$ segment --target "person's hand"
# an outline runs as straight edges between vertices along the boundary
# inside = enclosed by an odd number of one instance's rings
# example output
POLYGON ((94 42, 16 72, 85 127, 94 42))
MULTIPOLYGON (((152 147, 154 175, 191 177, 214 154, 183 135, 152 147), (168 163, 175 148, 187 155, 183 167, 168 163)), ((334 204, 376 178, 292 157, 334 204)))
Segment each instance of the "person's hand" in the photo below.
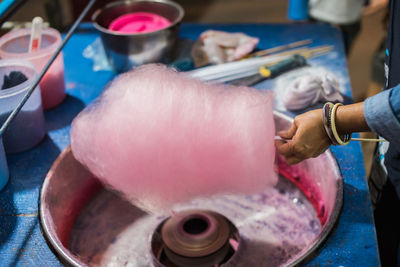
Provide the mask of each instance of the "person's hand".
POLYGON ((275 143, 278 152, 284 156, 288 164, 295 164, 308 158, 319 156, 322 153, 331 145, 330 141, 325 131, 323 123, 322 109, 310 111, 295 117, 294 121, 290 129, 286 131, 281 131, 277 134, 284 139, 289 139, 285 141, 276 140, 275 143))

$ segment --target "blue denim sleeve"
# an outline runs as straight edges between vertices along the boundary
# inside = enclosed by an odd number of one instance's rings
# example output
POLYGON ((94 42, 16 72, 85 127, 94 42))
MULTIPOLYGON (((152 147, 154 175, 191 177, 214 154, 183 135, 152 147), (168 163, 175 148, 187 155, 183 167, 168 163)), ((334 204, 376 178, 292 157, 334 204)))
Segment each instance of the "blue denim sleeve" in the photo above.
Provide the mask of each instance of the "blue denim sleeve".
POLYGON ((366 99, 363 105, 364 111, 364 116, 368 125, 370 129, 386 139, 400 151, 400 85, 390 89, 382 92, 374 96, 370 97, 366 99))
POLYGON ((389 98, 390 103, 395 115, 400 122, 400 84, 399 84, 391 90, 391 92, 389 98))

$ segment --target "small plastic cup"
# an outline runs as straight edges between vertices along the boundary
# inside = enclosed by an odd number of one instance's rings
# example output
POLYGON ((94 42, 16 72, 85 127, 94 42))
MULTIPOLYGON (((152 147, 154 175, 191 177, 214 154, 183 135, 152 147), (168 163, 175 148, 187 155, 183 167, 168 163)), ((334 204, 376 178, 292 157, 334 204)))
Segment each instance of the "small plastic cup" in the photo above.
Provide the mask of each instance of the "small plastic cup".
MULTIPOLYGON (((21 110, 10 124, 6 131, 2 135, 5 152, 8 153, 18 153, 30 149, 41 141, 46 133, 44 117, 39 87, 37 87, 32 94, 21 110)), ((4 123, 8 117, 18 104, 35 81, 38 75, 34 67, 31 62, 23 60, 0 60, 0 88, 3 87, 5 75, 9 75, 13 71, 18 71, 24 74, 28 79, 22 83, 7 89, 0 90, 0 126, 4 123)))
POLYGON ((295 21, 302 21, 308 19, 309 16, 308 11, 308 0, 289 0, 288 9, 288 18, 295 21))
POLYGON ((2 142, 2 138, 0 135, 0 190, 2 190, 6 185, 9 179, 9 174, 8 167, 4 150, 2 142))
MULTIPOLYGON (((39 74, 62 42, 60 33, 56 30, 51 28, 46 28, 42 30, 41 46, 39 50, 33 52, 29 52, 29 46, 31 30, 29 29, 21 29, 9 32, 0 38, 0 58, 5 59, 23 59, 31 61, 35 66, 39 74)), ((66 95, 65 90, 63 56, 61 52, 41 81, 40 85, 43 108, 46 110, 57 106, 63 101, 66 95)))

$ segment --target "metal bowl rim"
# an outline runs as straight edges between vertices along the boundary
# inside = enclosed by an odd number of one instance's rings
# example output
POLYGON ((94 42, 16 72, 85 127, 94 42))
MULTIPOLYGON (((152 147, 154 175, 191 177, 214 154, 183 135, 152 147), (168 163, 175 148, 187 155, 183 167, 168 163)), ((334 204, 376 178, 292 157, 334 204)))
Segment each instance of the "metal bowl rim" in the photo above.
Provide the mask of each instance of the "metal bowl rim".
MULTIPOLYGON (((292 261, 287 263, 287 266, 295 266, 310 258, 313 253, 324 243, 338 221, 343 204, 343 180, 341 172, 337 162, 330 150, 325 151, 331 163, 336 167, 337 173, 335 174, 336 178, 337 190, 334 208, 327 223, 323 227, 321 232, 310 247, 307 247, 307 251, 292 261)), ((70 265, 79 267, 80 266, 86 266, 86 264, 82 262, 65 248, 61 243, 58 238, 51 235, 50 226, 47 219, 43 216, 45 207, 41 203, 45 203, 44 198, 44 193, 47 189, 49 183, 50 177, 54 171, 55 166, 57 166, 59 162, 61 162, 68 153, 72 153, 69 145, 57 158, 47 174, 40 190, 39 207, 39 215, 41 228, 47 242, 49 242, 63 260, 67 261, 70 265)), ((280 112, 274 111, 274 115, 285 119, 293 123, 294 119, 280 112)))
POLYGON ((172 28, 180 24, 185 14, 184 10, 181 5, 175 2, 168 0, 125 0, 121 1, 112 2, 101 8, 96 10, 93 14, 91 18, 95 28, 99 31, 113 36, 123 36, 127 37, 142 36, 150 36, 172 28), (126 5, 134 3, 138 3, 141 2, 147 2, 151 3, 152 2, 166 4, 175 7, 178 11, 179 14, 176 20, 167 27, 154 31, 143 33, 123 33, 115 31, 111 31, 97 23, 96 19, 105 10, 115 6, 122 5, 126 5))
POLYGON ((40 219, 39 220, 42 232, 43 232, 46 242, 50 243, 52 247, 58 254, 57 256, 60 257, 71 265, 78 267, 82 266, 86 266, 66 248, 63 246, 58 238, 51 235, 52 231, 48 219, 44 215, 45 211, 44 202, 45 196, 44 192, 46 192, 49 185, 50 177, 51 177, 55 167, 63 160, 68 153, 72 153, 71 150, 71 146, 68 146, 65 150, 61 152, 61 153, 54 162, 46 176, 40 190, 39 207, 39 215, 40 219))

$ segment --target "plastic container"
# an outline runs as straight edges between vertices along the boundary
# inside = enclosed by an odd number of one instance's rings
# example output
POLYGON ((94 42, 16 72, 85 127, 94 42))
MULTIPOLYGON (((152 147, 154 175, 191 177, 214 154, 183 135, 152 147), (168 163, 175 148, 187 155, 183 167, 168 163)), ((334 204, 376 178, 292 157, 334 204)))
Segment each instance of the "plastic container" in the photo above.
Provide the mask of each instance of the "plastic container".
POLYGON ((303 21, 309 18, 308 10, 308 4, 309 0, 289 0, 288 7, 288 18, 295 21, 303 21))
MULTIPOLYGON (((9 32, 0 38, 0 58, 5 59, 25 59, 31 61, 35 66, 38 74, 40 73, 46 64, 60 45, 62 40, 60 34, 57 30, 50 28, 42 29, 42 36, 40 49, 33 52, 29 52, 29 45, 31 29, 21 29, 9 32)), ((42 102, 44 109, 50 109, 60 104, 64 99, 66 95, 65 90, 63 56, 61 52, 43 78, 40 83, 42 102)))
MULTIPOLYGON (((30 149, 41 141, 46 133, 44 117, 39 87, 37 87, 32 94, 21 110, 11 123, 7 129, 3 134, 3 140, 4 148, 6 153, 18 153, 30 149)), ((8 89, 0 90, 0 126, 4 123, 10 114, 22 99, 37 77, 37 73, 34 66, 29 61, 21 60, 0 60, 0 88, 3 87, 5 75, 7 75, 12 71, 20 71, 29 79, 22 83, 8 89)))
POLYGON ((6 157, 3 146, 2 142, 2 138, 0 135, 0 190, 2 190, 4 188, 8 181, 9 177, 8 165, 7 164, 6 157))

